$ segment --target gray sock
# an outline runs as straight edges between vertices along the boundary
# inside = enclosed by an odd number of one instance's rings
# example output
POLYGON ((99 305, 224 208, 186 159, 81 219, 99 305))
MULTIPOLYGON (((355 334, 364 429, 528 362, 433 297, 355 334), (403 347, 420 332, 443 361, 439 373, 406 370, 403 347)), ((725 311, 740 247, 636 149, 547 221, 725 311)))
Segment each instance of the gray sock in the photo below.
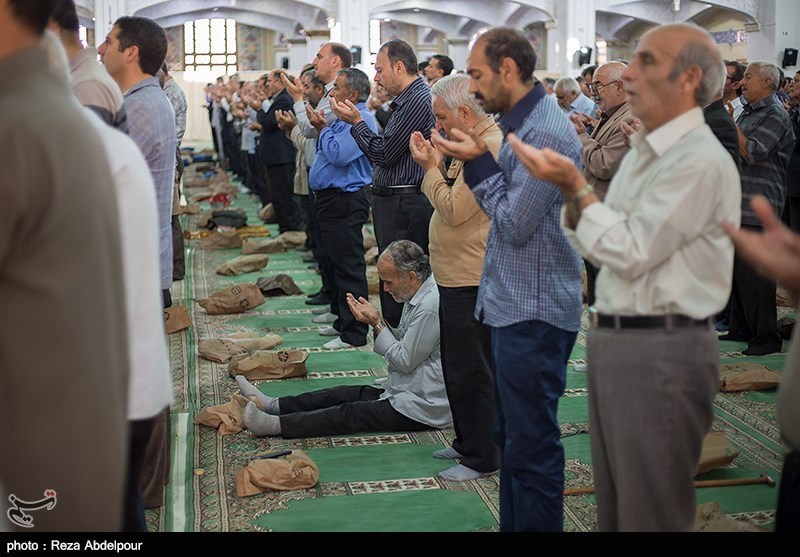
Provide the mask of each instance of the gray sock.
POLYGON ((432 454, 435 458, 444 459, 459 459, 464 456, 451 447, 447 447, 436 451, 432 454))
POLYGON ((447 481, 457 482, 474 480, 486 476, 490 475, 494 472, 482 473, 460 464, 459 464, 436 474, 438 477, 447 481))
POLYGON ((242 375, 236 375, 235 379, 243 396, 248 397, 255 397, 263 405, 265 409, 264 411, 270 414, 279 415, 279 399, 275 397, 270 397, 264 394, 256 387, 252 384, 242 375))
POLYGON ((281 434, 281 429, 279 417, 260 411, 252 400, 247 405, 244 410, 243 416, 245 426, 255 435, 260 437, 267 436, 277 436, 281 434))

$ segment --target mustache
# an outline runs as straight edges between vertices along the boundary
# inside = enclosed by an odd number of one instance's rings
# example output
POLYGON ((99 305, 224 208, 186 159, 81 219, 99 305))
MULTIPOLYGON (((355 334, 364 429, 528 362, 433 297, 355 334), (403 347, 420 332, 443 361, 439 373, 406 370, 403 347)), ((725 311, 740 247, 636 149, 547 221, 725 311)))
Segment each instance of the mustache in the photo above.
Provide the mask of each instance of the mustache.
POLYGON ((476 100, 485 100, 483 96, 483 95, 479 94, 481 93, 476 92, 475 94, 474 92, 474 98, 475 96, 476 100))

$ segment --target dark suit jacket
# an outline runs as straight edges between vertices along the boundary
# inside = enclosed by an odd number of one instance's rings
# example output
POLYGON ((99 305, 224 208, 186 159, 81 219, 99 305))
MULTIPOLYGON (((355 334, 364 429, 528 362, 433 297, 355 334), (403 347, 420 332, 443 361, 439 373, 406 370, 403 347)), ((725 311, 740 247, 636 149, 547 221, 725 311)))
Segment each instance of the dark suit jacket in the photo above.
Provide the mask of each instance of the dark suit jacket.
POLYGON ((275 114, 276 110, 292 111, 294 103, 292 98, 287 91, 283 90, 280 94, 274 97, 270 106, 266 112, 259 110, 257 114, 257 121, 262 127, 259 143, 258 154, 260 163, 267 166, 271 166, 294 163, 296 156, 296 149, 284 131, 279 128, 275 114))
POLYGON ((725 149, 731 154, 738 167, 740 163, 738 133, 734 122, 732 118, 728 113, 722 100, 720 99, 708 105, 704 110, 704 116, 706 122, 725 149))

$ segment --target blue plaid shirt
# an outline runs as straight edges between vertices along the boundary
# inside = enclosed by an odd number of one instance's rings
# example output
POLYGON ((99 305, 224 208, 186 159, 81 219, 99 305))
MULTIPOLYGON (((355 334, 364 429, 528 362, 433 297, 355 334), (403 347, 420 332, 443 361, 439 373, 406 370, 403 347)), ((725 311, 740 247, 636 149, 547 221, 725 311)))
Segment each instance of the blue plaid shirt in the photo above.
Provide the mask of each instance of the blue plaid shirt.
MULTIPOLYGON (((554 184, 533 178, 517 158, 505 139, 496 162, 489 152, 465 165, 465 179, 479 204, 491 221, 485 258, 476 307, 476 318, 493 327, 502 327, 525 321, 538 320, 568 331, 578 331, 580 324, 582 305, 581 259, 568 242, 560 227, 561 193, 554 184)), ((547 96, 541 84, 538 84, 498 122, 504 133, 514 132, 521 140, 540 149, 549 148, 572 159, 580 169, 581 145, 571 122, 556 103, 542 101, 547 96)))

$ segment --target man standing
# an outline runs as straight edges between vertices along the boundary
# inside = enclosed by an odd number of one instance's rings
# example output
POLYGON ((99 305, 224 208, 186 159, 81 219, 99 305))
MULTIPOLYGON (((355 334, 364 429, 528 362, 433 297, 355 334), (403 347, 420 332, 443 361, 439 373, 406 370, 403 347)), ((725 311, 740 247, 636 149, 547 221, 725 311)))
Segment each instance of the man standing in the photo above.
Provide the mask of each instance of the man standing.
POLYGON ((121 529, 128 442, 127 404, 129 365, 121 240, 111 170, 101 142, 83 110, 72 98, 64 74, 51 66, 40 42, 53 8, 54 1, 0 0, 0 144, 4 165, 0 185, 0 306, 7 318, 0 329, 0 418, 7 427, 0 429, 0 480, 7 496, 2 527, 31 532, 115 532, 121 529), (49 497, 52 505, 33 512, 24 503, 38 501, 49 497), (36 338, 45 340, 38 348, 32 345, 36 338))
MULTIPOLYGON (((789 116, 775 97, 779 78, 778 68, 766 62, 752 62, 747 68, 741 82, 745 104, 737 123, 739 143, 742 209, 741 224, 745 229, 757 231, 761 228, 760 222, 750 207, 750 201, 754 195, 762 195, 770 201, 777 215, 781 215, 785 200, 785 177, 795 138, 789 116)), ((741 353, 748 356, 763 355, 781 351, 782 344, 777 325, 776 283, 756 271, 738 256, 734 261, 733 283, 730 302, 729 333, 719 339, 747 342, 749 346, 741 353)))
POLYGON ((783 221, 793 232, 800 232, 800 72, 799 70, 789 82, 788 90, 789 98, 789 114, 796 140, 786 172, 786 190, 787 196, 783 217, 783 221))
POLYGON ((177 140, 176 147, 176 168, 173 192, 173 202, 171 223, 173 244, 173 280, 183 280, 185 272, 185 261, 183 233, 180 223, 180 182, 183 171, 183 162, 180 152, 180 145, 186 129, 187 103, 185 94, 169 72, 165 61, 161 68, 163 83, 162 88, 173 108, 175 115, 175 127, 177 140))
MULTIPOLYGON (((576 114, 571 118, 583 147, 581 158, 583 166, 583 176, 594 189, 600 200, 604 200, 610 182, 619 167, 623 158, 629 151, 620 124, 632 120, 628 98, 621 77, 626 66, 619 62, 610 62, 597 67, 588 86, 602 112, 600 119, 593 122, 595 127, 591 133, 587 132, 585 116, 576 114)), ((587 277, 587 304, 591 307, 595 300, 595 285, 598 269, 589 261, 584 261, 587 277)), ((577 364, 576 370, 581 371, 577 364)))
POLYGON ((282 70, 275 70, 262 79, 262 84, 271 103, 267 109, 259 109, 257 118, 262 130, 258 147, 260 159, 266 169, 265 173, 281 233, 300 229, 295 215, 293 199, 293 190, 296 150, 292 142, 280 128, 275 115, 276 110, 292 111, 293 102, 282 82, 282 70))
POLYGON ((735 120, 737 121, 743 110, 743 105, 741 96, 742 92, 740 83, 744 76, 746 66, 738 61, 725 60, 726 74, 725 83, 723 89, 723 101, 735 120))
MULTIPOLYGON (((369 201, 365 187, 371 183, 372 167, 366 156, 358 147, 350 132, 351 125, 338 119, 329 126, 322 114, 309 108, 307 114, 309 120, 318 130, 317 153, 309 174, 309 187, 316 199, 317 222, 324 251, 328 254, 333 276, 333 291, 337 296, 336 319, 331 328, 340 335, 324 345, 325 349, 349 348, 366 345, 367 324, 356 320, 348 305, 346 295, 350 293, 357 298, 368 297, 362 228, 369 217, 369 201)), ((330 94, 339 104, 347 100, 359 109, 362 118, 373 132, 377 130, 377 123, 365 104, 370 92, 369 78, 362 71, 354 68, 340 70, 330 94)))
POLYGON ((116 83, 97 61, 97 49, 87 48, 81 43, 79 35, 79 20, 74 0, 56 0, 48 27, 58 35, 69 59, 72 91, 81 104, 93 110, 107 123, 123 131, 127 131, 127 126, 122 95, 116 83))
POLYGON ((161 284, 164 307, 172 306, 172 301, 169 289, 173 281, 172 227, 172 214, 176 149, 175 115, 172 106, 161 88, 156 76, 164 61, 167 50, 167 39, 164 30, 153 21, 147 18, 126 16, 118 19, 98 50, 102 62, 123 93, 125 111, 127 115, 129 135, 139 147, 147 162, 155 184, 159 216, 159 224, 161 284))
POLYGON ((577 114, 581 114, 586 115, 592 118, 596 118, 596 114, 599 108, 595 102, 582 93, 580 86, 574 78, 568 77, 563 77, 556 81, 554 86, 554 90, 559 106, 570 116, 577 114))
MULTIPOLYGON (((391 102, 392 113, 382 136, 370 129, 355 106, 347 100, 343 103, 331 102, 331 108, 339 119, 352 125, 351 132, 357 143, 373 165, 372 206, 375 234, 380 252, 394 240, 405 239, 413 241, 427 253, 429 241, 428 230, 432 207, 419 188, 424 172, 414 161, 409 150, 409 141, 413 132, 418 131, 428 138, 435 122, 431 107, 430 90, 424 80, 417 75, 417 60, 411 45, 399 39, 394 39, 382 44, 377 55, 374 81, 395 99, 391 102)), ((383 315, 390 325, 397 326, 403 306, 397 302, 381 287, 380 296, 383 315)))
POLYGON ((736 165, 704 122, 702 109, 721 89, 724 76, 719 49, 709 33, 691 24, 661 25, 643 36, 623 77, 633 113, 645 128, 631 138, 632 147, 613 179, 606 199, 602 203, 572 161, 551 152, 534 149, 513 138, 510 142, 522 162, 535 175, 556 182, 565 200, 561 223, 573 246, 585 257, 602 266, 597 283, 595 323, 587 338, 590 436, 599 525, 600 531, 692 531, 696 514, 694 477, 704 438, 712 424, 714 396, 718 390, 719 356, 713 316, 725 306, 730 288, 733 246, 721 224, 740 221, 740 190, 736 165))
POLYGON ((432 56, 424 70, 424 72, 430 86, 433 86, 436 82, 452 73, 454 66, 453 60, 444 55, 437 54, 432 56))
MULTIPOLYGON (((487 145, 473 129, 469 136, 452 128, 453 141, 444 140, 438 133, 432 134, 433 144, 445 154, 465 162, 464 179, 491 222, 475 313, 475 317, 491 327, 496 407, 495 437, 500 449, 500 527, 502 531, 562 531, 563 519, 564 455, 557 416, 558 402, 565 389, 567 362, 579 329, 582 309, 580 259, 569 245, 558 223, 562 199, 551 184, 531 177, 517 161, 508 144, 504 142, 496 162, 487 145)), ((572 124, 560 108, 547 100, 544 88, 532 79, 537 57, 527 38, 518 30, 501 26, 479 36, 466 61, 472 92, 487 113, 503 113, 498 125, 506 133, 514 131, 526 142, 564 154, 579 165, 581 148, 572 124)))
MULTIPOLYGON (((410 148, 415 160, 425 171, 422 190, 435 209, 430 222, 430 262, 439 289, 442 366, 454 421, 455 438, 451 446, 433 453, 436 458, 461 459, 459 464, 439 473, 439 477, 451 481, 468 481, 495 472, 499 467, 499 451, 491 436, 495 415, 491 360, 491 333, 489 327, 475 319, 475 310, 489 227, 489 219, 477 204, 471 191, 464 181, 463 162, 454 159, 447 170, 442 168, 441 156, 418 131, 412 135, 410 148)), ((486 114, 469 90, 469 76, 461 74, 444 77, 431 87, 433 109, 439 131, 449 136, 455 128, 466 134, 473 130, 487 143, 493 156, 497 156, 502 140, 502 134, 491 115, 486 114)))

